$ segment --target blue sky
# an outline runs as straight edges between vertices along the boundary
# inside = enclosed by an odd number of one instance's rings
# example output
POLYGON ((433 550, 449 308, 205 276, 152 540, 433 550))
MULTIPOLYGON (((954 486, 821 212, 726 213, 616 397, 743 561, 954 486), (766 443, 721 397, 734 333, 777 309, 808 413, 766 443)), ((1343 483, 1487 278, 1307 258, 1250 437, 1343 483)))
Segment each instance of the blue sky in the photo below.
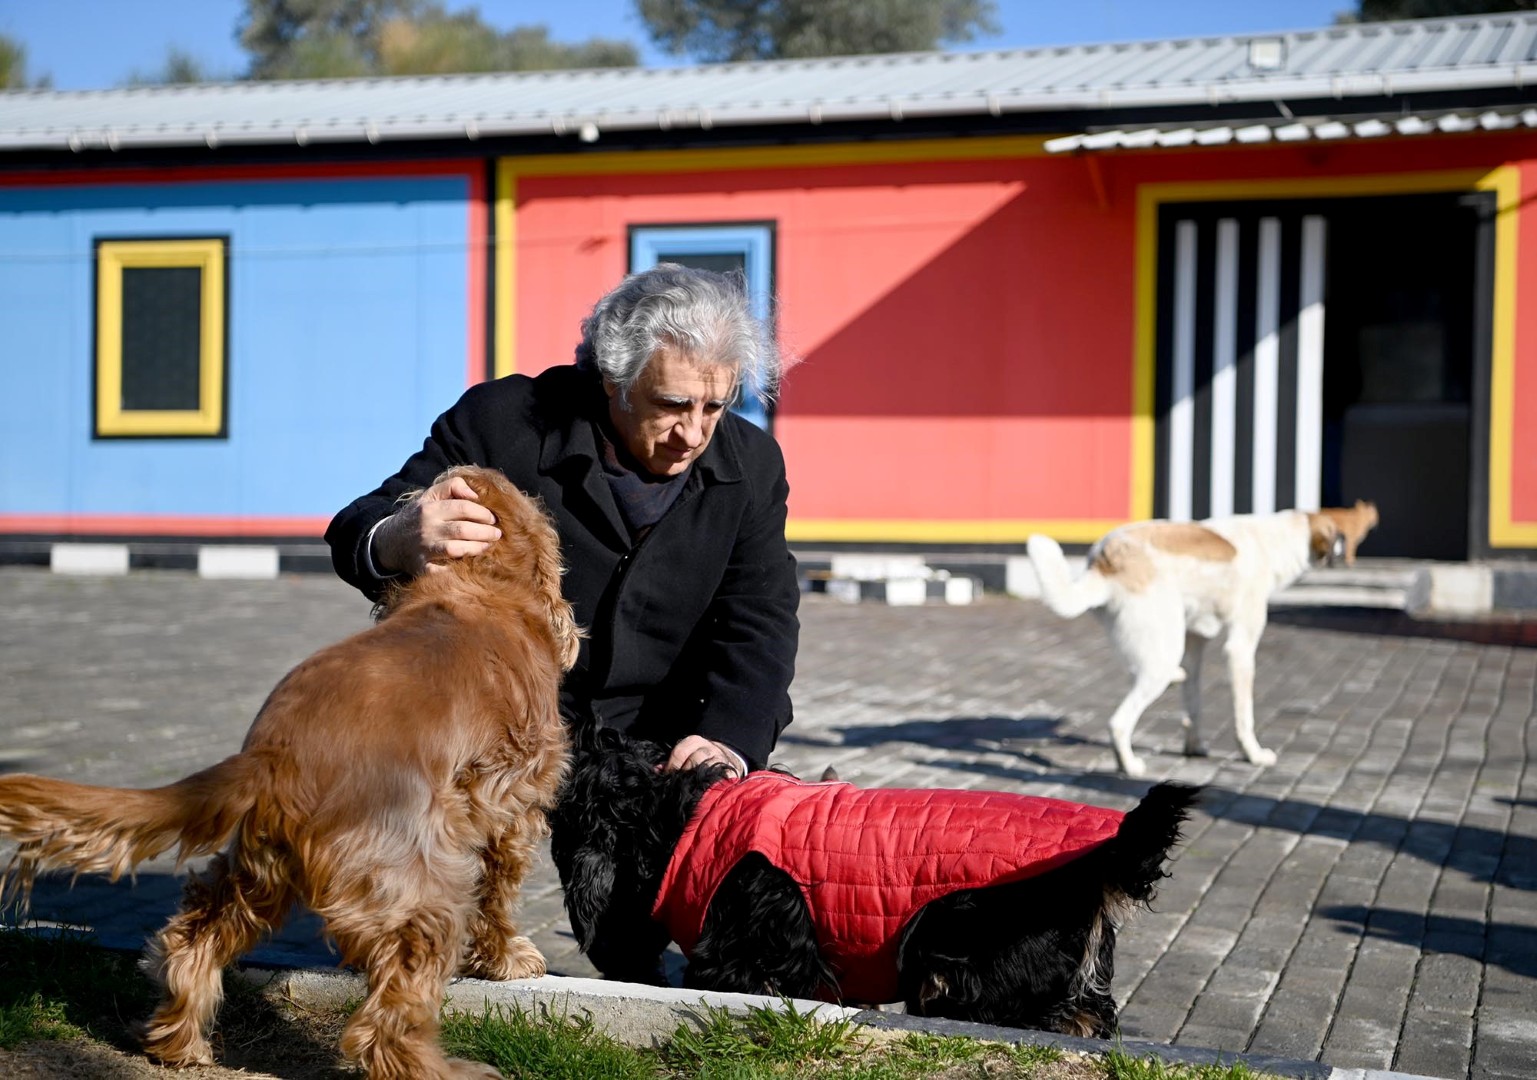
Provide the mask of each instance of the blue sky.
MULTIPOLYGON (((157 71, 173 45, 191 53, 213 72, 234 77, 244 71, 246 58, 234 40, 234 28, 244 6, 242 0, 0 0, 0 32, 26 46, 30 76, 49 74, 59 89, 89 89, 118 85, 132 73, 157 71)), ((1006 48, 1316 28, 1330 24, 1337 12, 1355 7, 1347 0, 999 0, 1002 34, 972 43, 965 48, 1006 48)), ((557 40, 574 41, 597 35, 633 40, 641 47, 644 62, 654 67, 680 63, 652 48, 630 0, 446 0, 450 10, 478 7, 486 21, 501 28, 543 22, 557 40)))

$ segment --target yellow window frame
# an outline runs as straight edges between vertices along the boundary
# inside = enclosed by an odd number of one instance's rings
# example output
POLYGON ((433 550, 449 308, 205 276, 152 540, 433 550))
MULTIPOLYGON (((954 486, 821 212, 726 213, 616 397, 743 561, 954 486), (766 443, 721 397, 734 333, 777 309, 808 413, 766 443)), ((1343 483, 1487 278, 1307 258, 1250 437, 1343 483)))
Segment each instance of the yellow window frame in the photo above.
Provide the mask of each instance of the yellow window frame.
POLYGON ((96 332, 96 434, 101 437, 124 436, 151 437, 221 436, 225 433, 226 241, 225 237, 116 240, 102 240, 97 243, 96 332), (140 268, 198 268, 201 272, 199 344, 199 407, 195 410, 127 410, 122 407, 123 363, 123 270, 140 268))

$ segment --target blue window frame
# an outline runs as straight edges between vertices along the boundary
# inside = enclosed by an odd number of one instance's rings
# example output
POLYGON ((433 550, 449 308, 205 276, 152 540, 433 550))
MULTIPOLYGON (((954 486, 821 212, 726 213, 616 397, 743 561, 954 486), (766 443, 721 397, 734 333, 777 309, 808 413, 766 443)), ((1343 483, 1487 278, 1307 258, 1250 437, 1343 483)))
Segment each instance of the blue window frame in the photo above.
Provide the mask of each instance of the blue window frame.
MULTIPOLYGON (((735 223, 727 224, 633 226, 630 231, 630 272, 638 272, 666 262, 724 272, 739 271, 743 274, 752 311, 760 319, 769 324, 773 291, 773 249, 774 231, 772 223, 735 223)), ((769 415, 756 396, 757 387, 747 386, 733 410, 761 428, 769 428, 769 415)))

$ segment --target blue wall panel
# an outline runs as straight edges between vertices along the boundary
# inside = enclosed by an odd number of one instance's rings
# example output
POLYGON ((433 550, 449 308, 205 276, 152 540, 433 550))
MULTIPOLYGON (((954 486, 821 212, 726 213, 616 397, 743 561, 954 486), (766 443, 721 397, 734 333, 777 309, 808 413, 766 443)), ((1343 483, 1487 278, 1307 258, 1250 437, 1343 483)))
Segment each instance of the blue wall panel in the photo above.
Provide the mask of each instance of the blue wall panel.
POLYGON ((432 419, 461 393, 467 380, 469 180, 462 176, 434 176, 215 182, 0 190, 0 494, 0 515, 62 515, 325 517, 388 474, 417 446, 432 419), (94 325, 93 249, 98 237, 228 235, 228 438, 92 440, 94 325))

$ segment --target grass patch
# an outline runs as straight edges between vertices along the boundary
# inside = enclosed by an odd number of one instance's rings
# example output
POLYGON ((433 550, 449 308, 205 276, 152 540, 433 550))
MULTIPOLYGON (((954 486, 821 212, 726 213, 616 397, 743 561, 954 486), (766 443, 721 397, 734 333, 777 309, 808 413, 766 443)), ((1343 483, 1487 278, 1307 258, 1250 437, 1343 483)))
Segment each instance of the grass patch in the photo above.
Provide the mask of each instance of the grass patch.
POLYGON ((0 927, 0 1047, 10 1049, 27 1040, 96 1037, 117 1045, 126 1045, 125 1025, 146 1016, 155 996, 146 979, 137 971, 135 958, 99 948, 78 931, 64 930, 47 935, 0 927))
POLYGON ((726 1062, 763 1065, 771 1069, 761 1075, 780 1075, 774 1066, 806 1066, 814 1062, 828 1064, 859 1054, 868 1047, 868 1040, 857 1038, 857 1027, 848 1020, 818 1021, 813 1015, 799 1012, 792 1002, 785 1002, 783 1011, 766 1007, 753 1007, 744 1019, 736 1017, 724 1010, 705 1009, 702 1024, 697 1028, 681 1023, 662 1052, 663 1061, 682 1074, 699 1074, 717 1063, 726 1062))
MULTIPOLYGON (((1074 1054, 1052 1046, 991 1043, 966 1038, 862 1028, 845 1019, 822 1020, 785 1002, 782 1008, 753 1008, 744 1016, 706 1007, 656 1048, 639 1049, 618 1042, 597 1028, 589 1016, 491 1006, 480 1014, 447 1012, 442 1039, 451 1054, 487 1062, 508 1076, 569 1080, 1267 1080, 1240 1063, 1201 1066, 1169 1065, 1155 1058, 1136 1058, 1114 1043, 1102 1054, 1074 1054)), ((157 993, 131 956, 95 947, 81 934, 42 935, 0 928, 0 1072, 5 1072, 4 1055, 19 1046, 95 1046, 118 1055, 123 1076, 158 1075, 138 1053, 128 1029, 151 1012, 157 993)), ((210 1078, 238 1076, 241 1069, 301 1080, 355 1077, 337 1060, 336 1039, 355 1005, 310 1007, 230 977, 214 1043, 221 1066, 207 1071, 210 1078)), ((93 1064, 95 1070, 67 1075, 107 1075, 93 1064)))
POLYGON ((706 1007, 695 1023, 680 1024, 667 1042, 653 1051, 622 1046, 595 1028, 589 1018, 531 1013, 521 1009, 491 1008, 479 1015, 451 1014, 445 1017, 445 1041, 453 1053, 491 1063, 510 1076, 535 1076, 574 1080, 949 1080, 1265 1080, 1243 1066, 1169 1066, 1156 1059, 1136 1059, 1116 1046, 1107 1056, 1071 1054, 1051 1045, 1011 1045, 918 1033, 890 1036, 859 1027, 844 1019, 822 1021, 785 1001, 782 1008, 752 1008, 745 1017, 706 1007))
POLYGON ((1116 1044, 1104 1057, 1105 1080, 1263 1080, 1264 1074, 1256 1073, 1242 1062, 1218 1063, 1203 1065, 1168 1064, 1156 1058, 1134 1058, 1116 1044))
POLYGON ((449 1012, 444 1017, 442 1039, 450 1054, 488 1062, 510 1077, 536 1076, 550 1080, 585 1080, 602 1077, 606 1080, 656 1080, 661 1076, 651 1055, 624 1045, 596 1030, 590 1018, 548 1014, 535 1015, 520 1008, 509 1009, 497 1006, 477 1015, 449 1012))

